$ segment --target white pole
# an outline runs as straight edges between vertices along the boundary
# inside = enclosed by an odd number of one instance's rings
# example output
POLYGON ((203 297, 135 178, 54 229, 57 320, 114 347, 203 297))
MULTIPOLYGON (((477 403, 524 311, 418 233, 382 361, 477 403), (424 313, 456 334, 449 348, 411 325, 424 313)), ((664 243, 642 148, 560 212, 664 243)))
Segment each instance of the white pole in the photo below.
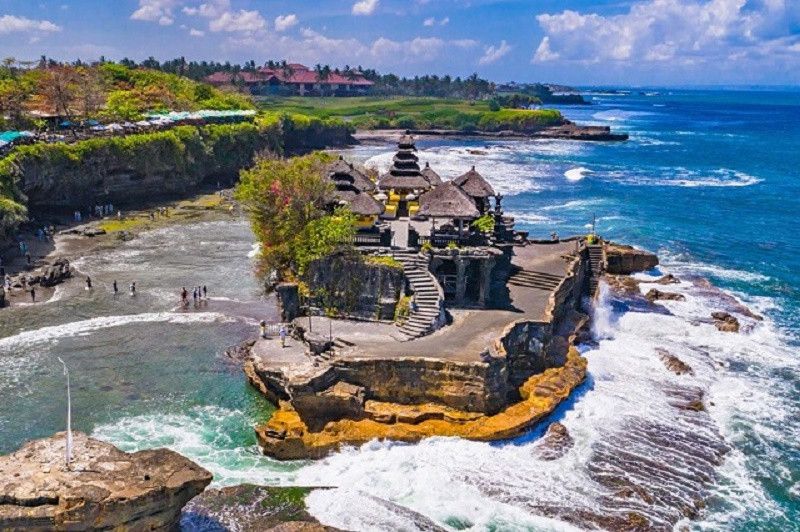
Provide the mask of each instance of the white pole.
POLYGON ((67 367, 63 360, 58 356, 58 361, 62 364, 64 373, 66 377, 67 397, 67 427, 66 436, 65 457, 67 470, 70 468, 72 457, 72 446, 73 444, 71 428, 71 400, 70 387, 69 372, 67 367))

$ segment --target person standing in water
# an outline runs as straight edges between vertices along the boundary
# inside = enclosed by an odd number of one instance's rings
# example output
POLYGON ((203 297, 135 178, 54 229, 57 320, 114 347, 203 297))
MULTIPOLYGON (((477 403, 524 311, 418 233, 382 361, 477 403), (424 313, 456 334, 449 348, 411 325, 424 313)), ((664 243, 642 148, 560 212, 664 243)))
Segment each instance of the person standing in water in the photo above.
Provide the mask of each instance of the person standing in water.
POLYGON ((88 275, 86 278, 86 290, 91 290, 92 288, 92 282, 90 277, 88 275))
POLYGON ((206 285, 203 285, 202 288, 203 294, 203 298, 206 299, 207 299, 207 289, 206 285))
POLYGON ((118 287, 117 282, 115 279, 113 282, 113 292, 114 296, 117 296, 118 294, 118 287))
POLYGON ((132 281, 130 285, 130 295, 131 297, 135 296, 136 292, 136 282, 134 281, 132 281))
POLYGON ((36 293, 34 286, 33 288, 32 286, 30 292, 32 303, 35 303, 36 293))
POLYGON ((188 304, 188 293, 185 287, 182 287, 181 294, 181 301, 183 306, 189 305, 188 304))

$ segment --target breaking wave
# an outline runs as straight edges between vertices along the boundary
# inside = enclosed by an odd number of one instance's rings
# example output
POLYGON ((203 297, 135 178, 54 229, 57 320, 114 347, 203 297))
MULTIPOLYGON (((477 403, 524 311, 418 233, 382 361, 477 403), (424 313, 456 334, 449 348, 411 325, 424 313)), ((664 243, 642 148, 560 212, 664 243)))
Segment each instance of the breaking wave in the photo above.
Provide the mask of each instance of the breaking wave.
POLYGON ((567 180, 573 182, 577 182, 582 180, 589 174, 593 172, 587 168, 583 167, 578 167, 567 170, 564 174, 567 180))

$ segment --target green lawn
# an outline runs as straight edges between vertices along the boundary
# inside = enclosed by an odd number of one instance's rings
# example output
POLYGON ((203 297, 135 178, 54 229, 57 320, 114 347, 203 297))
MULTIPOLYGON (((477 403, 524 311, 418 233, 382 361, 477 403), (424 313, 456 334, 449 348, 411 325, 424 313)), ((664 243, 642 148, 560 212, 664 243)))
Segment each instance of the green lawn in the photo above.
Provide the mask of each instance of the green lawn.
POLYGON ((341 118, 359 128, 367 129, 410 128, 442 128, 495 131, 507 129, 521 131, 561 123, 563 119, 559 111, 543 109, 539 110, 504 109, 492 112, 489 101, 471 101, 455 99, 414 97, 355 97, 347 98, 327 97, 274 97, 262 99, 258 103, 259 107, 267 111, 301 114, 321 118, 341 118))

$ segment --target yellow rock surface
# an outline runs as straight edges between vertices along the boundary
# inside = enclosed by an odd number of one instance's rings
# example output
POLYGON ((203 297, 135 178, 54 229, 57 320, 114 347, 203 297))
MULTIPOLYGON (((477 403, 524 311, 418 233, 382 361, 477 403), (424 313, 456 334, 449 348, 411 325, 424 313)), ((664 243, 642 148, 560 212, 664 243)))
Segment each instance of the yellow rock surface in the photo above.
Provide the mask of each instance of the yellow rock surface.
POLYGON ((371 415, 372 419, 330 421, 320 432, 311 432, 289 402, 282 402, 270 420, 256 429, 259 441, 265 454, 281 459, 319 458, 343 445, 359 445, 375 439, 414 442, 433 436, 454 436, 477 441, 489 441, 509 438, 519 435, 555 409, 585 378, 587 362, 574 347, 570 347, 565 366, 549 369, 528 379, 520 389, 521 401, 492 416, 480 416, 435 405, 395 405, 371 402, 368 410, 380 415, 371 415), (413 423, 397 421, 407 419, 413 423))

